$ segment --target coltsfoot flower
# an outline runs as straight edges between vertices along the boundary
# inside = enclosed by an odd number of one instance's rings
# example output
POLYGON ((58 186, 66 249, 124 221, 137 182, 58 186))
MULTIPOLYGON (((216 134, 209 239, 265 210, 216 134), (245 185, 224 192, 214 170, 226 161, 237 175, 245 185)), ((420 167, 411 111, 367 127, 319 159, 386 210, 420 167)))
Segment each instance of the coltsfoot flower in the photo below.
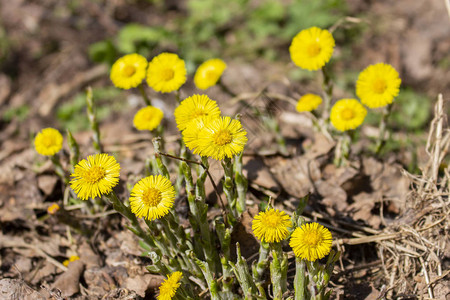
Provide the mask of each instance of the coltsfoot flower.
POLYGON ((58 204, 54 203, 52 205, 47 208, 47 212, 52 215, 56 214, 57 211, 59 211, 60 207, 58 204))
POLYGON ((170 300, 175 296, 176 292, 180 285, 180 281, 182 277, 182 272, 176 271, 169 275, 168 278, 164 280, 164 281, 159 288, 159 294, 157 297, 158 300, 170 300))
POLYGON ((157 56, 155 56, 149 64, 147 74, 147 81, 148 85, 156 91, 162 93, 166 93, 178 90, 186 81, 186 71, 185 64, 184 60, 180 59, 177 54, 171 53, 162 53, 157 56))
POLYGON ((261 241, 268 243, 279 242, 283 240, 288 237, 289 233, 288 229, 292 226, 291 218, 283 211, 276 210, 272 208, 255 216, 252 222, 252 229, 255 236, 261 241))
POLYGON ((197 147, 198 149, 199 143, 199 134, 206 124, 210 123, 213 119, 217 118, 219 117, 213 117, 207 116, 205 117, 197 118, 188 123, 187 127, 182 132, 182 134, 183 140, 185 144, 194 154, 198 154, 197 147))
POLYGON ((219 117, 221 113, 216 101, 212 100, 206 95, 199 95, 195 94, 183 100, 178 107, 174 110, 175 119, 177 126, 180 131, 184 130, 190 122, 196 119, 204 117, 219 117))
POLYGON ((374 65, 370 65, 360 73, 356 85, 356 95, 360 98, 361 102, 370 108, 376 108, 385 106, 393 102, 393 99, 398 95, 401 82, 401 80, 398 73, 390 64, 379 63, 374 65))
POLYGON ((148 220, 153 220, 158 219, 166 215, 173 206, 175 195, 175 190, 169 179, 161 175, 154 176, 152 175, 140 180, 132 189, 130 199, 130 204, 131 210, 138 218, 143 217, 148 220))
POLYGON ((208 89, 210 87, 215 85, 222 75, 227 66, 223 60, 219 59, 210 59, 201 64, 198 68, 195 74, 194 78, 194 82, 197 88, 204 90, 208 89))
POLYGON ((67 265, 71 264, 69 263, 75 261, 80 259, 80 257, 76 255, 71 255, 73 256, 70 256, 68 260, 63 261, 63 265, 67 267, 69 266, 67 265))
POLYGON ((333 125, 337 130, 341 131, 345 131, 354 129, 360 126, 363 122, 367 113, 367 111, 361 103, 355 99, 343 99, 336 102, 332 108, 330 114, 330 120, 333 125))
POLYGON ((299 112, 304 112, 308 111, 309 112, 316 109, 322 103, 322 99, 320 96, 313 94, 308 93, 308 94, 303 95, 298 101, 296 106, 296 110, 299 112))
POLYGON ((293 39, 289 49, 290 55, 292 60, 298 67, 309 70, 319 70, 329 61, 332 55, 335 44, 334 38, 328 30, 315 27, 311 27, 311 28, 300 31, 293 39))
POLYGON ((196 149, 199 155, 212 158, 216 160, 222 160, 226 157, 230 158, 242 152, 247 141, 246 132, 242 126, 240 121, 229 117, 220 117, 212 120, 203 127, 198 135, 198 146, 196 149))
POLYGON ((114 157, 104 153, 89 156, 81 161, 75 166, 70 183, 71 187, 80 199, 85 200, 109 194, 119 181, 120 166, 114 157))
POLYGON ((296 228, 291 236, 290 243, 289 243, 294 252, 296 256, 309 261, 314 261, 322 258, 329 254, 331 250, 332 242, 332 236, 329 230, 323 226, 317 223, 309 223, 296 228))
POLYGON ((53 128, 45 128, 40 131, 36 136, 34 141, 35 149, 39 154, 47 156, 51 156, 59 152, 62 148, 63 141, 63 137, 59 131, 53 128))
POLYGON ((111 69, 110 78, 113 83, 116 87, 124 89, 128 89, 133 88, 139 86, 142 82, 146 75, 146 71, 148 63, 146 58, 140 55, 135 53, 126 55, 118 59, 113 65, 111 69))
POLYGON ((162 120, 164 115, 162 110, 156 107, 151 106, 147 106, 139 110, 135 115, 133 121, 133 123, 136 129, 141 130, 150 130, 150 131, 154 129, 160 124, 162 120))

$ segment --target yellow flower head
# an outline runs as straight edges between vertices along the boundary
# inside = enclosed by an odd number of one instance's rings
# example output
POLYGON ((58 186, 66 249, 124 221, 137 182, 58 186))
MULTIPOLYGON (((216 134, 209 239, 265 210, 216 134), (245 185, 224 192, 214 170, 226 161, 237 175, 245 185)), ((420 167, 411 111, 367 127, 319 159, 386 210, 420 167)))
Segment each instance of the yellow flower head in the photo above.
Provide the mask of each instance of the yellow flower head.
POLYGON ((186 71, 185 64, 184 60, 180 59, 177 54, 169 53, 162 53, 153 58, 149 65, 147 73, 147 81, 148 85, 156 91, 162 93, 166 93, 178 90, 186 81, 186 71))
POLYGON ((62 149, 63 138, 60 132, 53 128, 46 128, 41 130, 36 136, 34 142, 35 148, 38 153, 42 155, 48 156, 52 156, 58 152, 62 149))
POLYGON ((283 211, 276 210, 272 208, 255 216, 252 222, 252 229, 255 236, 260 240, 268 243, 279 242, 284 239, 288 237, 289 233, 288 228, 290 228, 292 225, 290 217, 283 211))
POLYGON ((247 141, 246 132, 242 126, 240 121, 229 117, 220 117, 212 120, 203 127, 198 135, 198 146, 195 151, 200 155, 210 157, 216 160, 222 160, 226 157, 231 158, 235 155, 242 152, 247 141))
POLYGON ((291 236, 290 243, 289 243, 294 252, 296 256, 310 261, 314 261, 322 258, 329 254, 331 250, 332 242, 332 236, 329 230, 323 226, 317 223, 309 223, 296 228, 291 236))
POLYGON ((113 65, 111 69, 110 78, 113 83, 116 87, 124 89, 128 89, 133 88, 139 86, 144 78, 145 78, 147 65, 148 63, 145 57, 135 53, 136 54, 132 54, 126 55, 118 59, 113 65))
POLYGON ((199 134, 206 124, 210 123, 212 120, 217 118, 219 117, 213 116, 215 117, 206 116, 204 117, 197 118, 188 123, 187 128, 183 131, 182 132, 183 140, 185 144, 190 150, 194 152, 194 154, 198 154, 198 151, 196 149, 199 145, 198 140, 199 142, 199 134))
POLYGON ((161 175, 154 176, 152 175, 142 179, 132 188, 130 199, 130 204, 131 210, 138 218, 143 217, 148 220, 153 220, 158 219, 166 215, 172 207, 175 199, 175 190, 169 179, 161 175))
POLYGON ((296 110, 299 112, 311 111, 316 109, 322 102, 322 98, 320 96, 313 94, 304 94, 298 101, 296 106, 296 110))
POLYGON ((341 131, 345 131, 354 129, 360 126, 363 122, 367 113, 367 111, 361 103, 355 99, 343 99, 336 102, 332 108, 330 114, 330 120, 333 125, 337 130, 341 131))
POLYGON ((356 95, 360 98, 361 102, 370 108, 375 108, 382 107, 388 104, 392 103, 393 99, 398 95, 401 82, 401 80, 398 73, 391 65, 382 63, 368 66, 366 69, 361 72, 356 83, 356 95))
POLYGON ((148 106, 139 110, 135 115, 133 121, 133 123, 136 129, 141 130, 150 130, 150 131, 154 129, 160 124, 162 119, 164 115, 162 110, 158 108, 152 106, 148 106))
POLYGON ((198 68, 195 74, 194 78, 194 82, 197 88, 204 90, 208 89, 210 87, 215 85, 220 78, 227 66, 223 60, 219 59, 210 59, 201 64, 198 68))
POLYGON ((103 153, 89 156, 81 161, 75 166, 70 183, 71 187, 80 199, 85 200, 92 198, 98 197, 105 194, 109 194, 114 186, 116 186, 119 181, 120 166, 114 157, 103 153))
POLYGON ((47 212, 52 215, 54 215, 60 208, 58 204, 54 203, 52 205, 47 208, 47 212))
POLYGON ((296 35, 293 39, 289 49, 292 60, 298 67, 309 70, 319 70, 329 61, 332 55, 335 44, 334 38, 328 30, 315 27, 311 27, 311 28, 303 30, 296 35))
POLYGON ((74 256, 69 256, 71 257, 67 260, 63 261, 63 265, 67 267, 69 264, 69 263, 80 259, 80 257, 76 255, 72 255, 74 256))
POLYGON ((170 275, 164 281, 159 288, 159 294, 157 297, 158 300, 170 300, 175 296, 176 292, 180 285, 180 281, 182 277, 182 272, 176 271, 170 275))
POLYGON ((212 117, 219 117, 221 113, 216 101, 212 100, 206 95, 193 95, 183 100, 178 107, 174 110, 175 119, 177 126, 180 131, 183 131, 192 120, 203 117, 207 116, 212 117))

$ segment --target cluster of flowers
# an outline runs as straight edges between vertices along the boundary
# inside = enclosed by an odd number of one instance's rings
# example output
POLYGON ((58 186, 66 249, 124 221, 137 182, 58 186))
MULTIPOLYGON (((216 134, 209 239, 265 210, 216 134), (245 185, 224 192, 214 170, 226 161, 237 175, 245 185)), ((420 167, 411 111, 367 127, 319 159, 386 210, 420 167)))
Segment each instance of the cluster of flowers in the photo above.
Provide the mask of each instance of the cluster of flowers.
MULTIPOLYGON (((364 121, 367 111, 363 104, 370 108, 377 108, 385 106, 392 103, 393 99, 398 95, 401 82, 398 73, 390 64, 380 63, 369 66, 360 73, 356 83, 356 94, 359 98, 361 103, 356 99, 343 99, 336 101, 330 112, 330 121, 337 130, 342 131, 352 130, 360 126, 364 121)), ((298 67, 309 70, 320 70, 330 61, 335 45, 335 41, 332 35, 328 30, 314 27, 300 31, 294 38, 289 49, 292 60, 298 67)), ((302 112, 315 110, 322 103, 322 99, 319 95, 313 94, 306 94, 299 99, 296 107, 297 111, 302 112)))

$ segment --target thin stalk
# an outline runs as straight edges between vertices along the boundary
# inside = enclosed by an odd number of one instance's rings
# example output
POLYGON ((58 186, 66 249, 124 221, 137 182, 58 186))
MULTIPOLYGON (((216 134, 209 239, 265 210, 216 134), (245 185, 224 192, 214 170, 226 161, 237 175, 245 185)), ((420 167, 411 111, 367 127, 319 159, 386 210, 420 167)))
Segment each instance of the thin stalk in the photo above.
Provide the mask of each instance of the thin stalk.
POLYGON ((67 134, 69 147, 70 155, 71 170, 73 170, 76 164, 78 163, 80 154, 79 149, 78 143, 77 143, 70 130, 67 129, 67 134))
POLYGON ((379 155, 386 142, 385 137, 386 134, 387 120, 392 110, 392 104, 389 104, 383 108, 382 117, 379 126, 379 135, 376 144, 376 152, 375 150, 376 155, 379 155))
POLYGON ((325 123, 328 127, 329 121, 330 109, 332 96, 333 92, 333 83, 331 79, 331 77, 327 69, 327 66, 325 66, 321 69, 323 77, 323 82, 322 86, 324 91, 324 108, 322 112, 322 118, 325 122, 325 123))
POLYGON ((65 171, 61 164, 60 157, 56 154, 52 156, 50 158, 55 168, 55 172, 61 179, 64 183, 66 185, 68 185, 70 181, 69 177, 67 176, 65 171))
POLYGON ((259 282, 261 279, 264 273, 267 268, 268 263, 269 245, 268 243, 262 242, 261 243, 259 251, 259 255, 258 262, 253 267, 252 274, 253 272, 253 278, 255 282, 259 282))
POLYGON ((147 95, 142 84, 141 83, 138 87, 145 103, 147 106, 151 106, 151 101, 149 97, 147 95))
POLYGON ((237 205, 237 210, 240 216, 245 210, 246 208, 246 198, 248 186, 248 182, 244 175, 243 174, 243 165, 242 160, 243 152, 242 152, 237 156, 235 158, 235 162, 234 166, 235 168, 235 181, 238 198, 237 205))
POLYGON ((98 153, 102 153, 103 152, 100 139, 100 135, 99 128, 96 116, 96 112, 93 99, 93 95, 92 88, 88 86, 87 91, 86 97, 87 107, 87 113, 93 135, 93 145, 95 149, 98 153))

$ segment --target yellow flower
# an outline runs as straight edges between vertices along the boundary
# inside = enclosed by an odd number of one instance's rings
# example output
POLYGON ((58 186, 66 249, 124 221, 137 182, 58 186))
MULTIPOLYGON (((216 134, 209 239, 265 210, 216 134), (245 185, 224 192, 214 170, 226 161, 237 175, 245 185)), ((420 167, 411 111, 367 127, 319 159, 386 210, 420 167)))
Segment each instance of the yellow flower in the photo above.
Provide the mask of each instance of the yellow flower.
POLYGON ((47 208, 48 215, 49 214, 54 215, 60 208, 58 204, 55 203, 53 204, 47 208))
POLYGON ((292 225, 290 217, 283 211, 276 210, 272 208, 255 216, 252 222, 252 229, 255 236, 260 240, 268 243, 279 242, 284 239, 288 237, 289 233, 288 228, 290 228, 292 225))
POLYGON ((153 58, 149 65, 147 73, 147 81, 148 85, 158 92, 166 93, 178 90, 186 81, 186 73, 185 62, 179 58, 177 54, 169 53, 162 53, 157 56, 153 58))
POLYGON ((206 95, 194 95, 183 100, 178 107, 174 110, 175 119, 177 126, 180 131, 183 131, 192 120, 203 117, 207 116, 212 117, 219 117, 221 113, 216 101, 212 100, 206 95))
POLYGON ((309 223, 296 228, 291 236, 290 243, 289 243, 294 252, 296 256, 310 261, 314 261, 322 258, 329 254, 331 250, 332 242, 332 236, 329 230, 323 226, 317 223, 309 223))
POLYGON ((356 95, 360 98, 361 102, 370 108, 375 108, 382 107, 388 104, 392 103, 393 99, 398 95, 401 82, 401 80, 398 73, 390 64, 379 63, 374 65, 369 66, 361 72, 356 83, 356 95))
POLYGON ((153 220, 158 219, 166 215, 172 207, 175 199, 175 190, 170 181, 165 177, 161 175, 154 176, 152 175, 142 179, 132 188, 130 199, 130 204, 131 210, 138 218, 143 217, 148 220, 153 220))
POLYGON ((320 96, 313 94, 304 94, 298 101, 296 106, 296 110, 299 112, 311 111, 316 109, 322 102, 322 98, 320 96))
POLYGON ((120 165, 119 165, 114 157, 103 153, 89 156, 81 161, 75 166, 70 183, 72 188, 80 199, 85 200, 92 198, 98 197, 105 194, 109 194, 114 186, 116 186, 119 180, 120 165))
POLYGON ((213 119, 217 118, 219 117, 215 117, 205 116, 207 117, 203 117, 197 118, 188 123, 187 128, 183 131, 182 132, 183 140, 185 144, 190 150, 194 152, 194 154, 198 154, 198 151, 196 150, 197 146, 198 148, 199 134, 206 124, 210 123, 213 119))
POLYGON ((63 138, 60 132, 53 128, 46 128, 41 130, 36 136, 34 143, 36 151, 41 155, 50 156, 54 155, 62 149, 63 138))
POLYGON ((111 69, 110 78, 113 83, 116 87, 124 89, 128 89, 133 88, 139 86, 144 78, 145 78, 147 65, 148 63, 145 57, 135 53, 126 55, 118 59, 113 65, 111 69))
POLYGON ((72 255, 74 256, 69 256, 71 257, 67 260, 63 261, 63 265, 67 267, 69 264, 69 263, 80 259, 80 257, 76 255, 72 255))
POLYGON ((311 27, 311 28, 303 30, 296 35, 293 39, 289 49, 291 58, 292 60, 298 67, 309 70, 319 70, 329 61, 332 55, 335 44, 334 38, 328 30, 315 27, 311 27))
POLYGON ((247 141, 246 132, 242 126, 240 121, 229 117, 220 117, 212 120, 203 127, 198 135, 198 146, 196 149, 199 155, 204 156, 212 157, 213 159, 220 160, 224 159, 225 157, 232 158, 233 156, 242 152, 247 141))
POLYGON ((210 87, 215 85, 220 78, 227 66, 223 60, 219 59, 210 59, 201 64, 198 68, 195 74, 194 78, 194 82, 197 88, 204 90, 208 89, 210 87))
POLYGON ((175 296, 176 292, 180 285, 180 282, 179 282, 182 277, 182 272, 176 271, 170 275, 164 281, 159 288, 160 293, 157 297, 158 300, 169 300, 173 298, 175 296))
POLYGON ((139 110, 135 115, 133 121, 133 123, 136 129, 141 130, 150 130, 150 131, 154 129, 160 124, 162 119, 164 115, 162 110, 158 108, 152 106, 148 106, 139 110))
POLYGON ((357 128, 359 126, 362 124, 367 113, 367 111, 361 103, 355 99, 343 99, 336 102, 332 108, 330 114, 330 120, 333 125, 337 130, 341 131, 345 131, 357 128))

